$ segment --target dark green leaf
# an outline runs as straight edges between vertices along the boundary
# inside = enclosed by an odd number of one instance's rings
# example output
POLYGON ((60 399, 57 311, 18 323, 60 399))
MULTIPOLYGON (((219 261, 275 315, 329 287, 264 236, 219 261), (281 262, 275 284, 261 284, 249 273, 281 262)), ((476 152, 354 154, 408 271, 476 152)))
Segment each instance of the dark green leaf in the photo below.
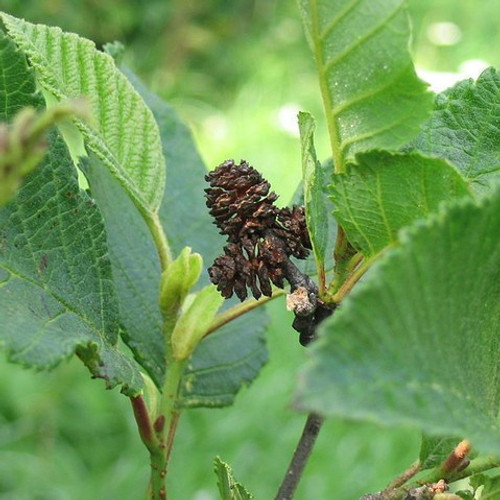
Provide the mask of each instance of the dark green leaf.
POLYGON ((89 147, 121 182, 127 192, 143 212, 153 212, 157 210, 162 199, 165 181, 165 171, 158 128, 150 111, 125 77, 115 66, 111 56, 97 50, 93 42, 71 33, 64 33, 58 28, 32 24, 0 12, 0 16, 6 26, 8 33, 25 54, 36 71, 39 84, 59 100, 65 100, 83 95, 88 97, 91 104, 94 122, 90 125, 80 120, 75 120, 89 147))
POLYGON ((251 500, 253 497, 240 483, 236 482, 233 476, 232 470, 230 466, 224 462, 217 456, 214 461, 214 469, 218 482, 217 481, 221 500, 251 500))
POLYGON ((323 170, 320 163, 317 159, 314 144, 314 139, 315 121, 311 114, 301 112, 299 115, 299 126, 301 138, 304 199, 306 214, 306 220, 315 259, 317 274, 322 277, 324 284, 325 264, 325 260, 328 241, 328 212, 324 190, 323 170))
POLYGON ((352 245, 367 256, 373 256, 389 245, 396 243, 398 231, 419 218, 423 218, 437 210, 441 202, 458 197, 470 195, 465 181, 456 170, 443 160, 424 157, 416 153, 405 154, 375 151, 356 155, 356 164, 350 165, 346 174, 338 174, 333 177, 332 197, 335 207, 334 214, 345 231, 352 245))
POLYGON ((209 406, 218 407, 232 404, 236 394, 241 386, 247 386, 256 378, 261 368, 267 361, 267 354, 263 334, 267 326, 268 321, 264 310, 258 309, 250 315, 246 314, 206 337, 198 347, 188 365, 181 382, 182 392, 179 403, 182 407, 194 407, 209 406))
POLYGON ((1 319, 0 344, 5 348, 11 361, 41 369, 51 368, 76 352, 96 377, 105 379, 108 388, 122 383, 127 394, 136 394, 142 384, 142 379, 133 362, 116 349, 118 334, 118 311, 107 250, 106 235, 99 210, 88 196, 78 188, 77 175, 67 149, 60 138, 52 136, 49 152, 44 161, 27 179, 14 201, 0 210, 0 267, 2 276, 0 288, 0 313, 1 319))
POLYGON ((388 252, 373 268, 332 317, 320 327, 320 339, 312 349, 312 359, 307 368, 297 401, 301 407, 324 414, 379 422, 388 426, 403 425, 416 426, 429 435, 444 435, 470 438, 474 449, 500 454, 500 427, 497 419, 499 398, 500 312, 500 191, 495 191, 494 196, 485 197, 478 203, 464 199, 442 208, 438 213, 400 233, 400 245, 388 252))
POLYGON ((430 120, 424 125, 421 133, 411 146, 427 154, 445 158, 458 168, 462 174, 471 184, 473 190, 480 193, 491 191, 492 184, 500 179, 500 149, 498 145, 500 141, 500 74, 492 67, 483 72, 476 82, 470 79, 461 82, 437 96, 434 112, 430 120))
POLYGON ((343 171, 346 159, 353 157, 356 152, 378 149, 397 149, 415 135, 421 122, 427 117, 432 106, 432 95, 426 91, 426 85, 416 77, 408 49, 410 30, 405 0, 298 0, 307 34, 315 57, 330 135, 336 171, 343 171))
POLYGON ((161 269, 156 251, 149 231, 144 221, 122 187, 94 154, 81 164, 89 183, 92 197, 96 200, 104 218, 108 240, 109 251, 120 311, 120 322, 123 329, 123 339, 132 350, 137 361, 148 373, 157 385, 161 387, 165 366, 165 348, 162 332, 162 319, 159 306, 159 297, 161 269))

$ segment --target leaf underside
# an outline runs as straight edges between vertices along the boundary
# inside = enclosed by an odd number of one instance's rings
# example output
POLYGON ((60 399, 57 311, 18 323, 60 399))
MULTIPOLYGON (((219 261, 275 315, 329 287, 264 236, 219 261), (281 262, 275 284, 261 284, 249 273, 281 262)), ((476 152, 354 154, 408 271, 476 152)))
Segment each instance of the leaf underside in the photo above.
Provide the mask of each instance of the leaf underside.
POLYGON ((327 120, 329 127, 336 170, 342 172, 345 159, 353 157, 355 153, 379 148, 393 150, 403 145, 417 133, 419 125, 427 117, 432 106, 432 95, 426 91, 426 85, 417 78, 408 49, 410 28, 404 0, 299 0, 306 31, 316 60, 327 120))
POLYGON ((387 253, 372 269, 366 278, 343 303, 341 308, 320 329, 320 339, 312 349, 312 360, 307 367, 297 401, 301 407, 327 415, 336 415, 355 419, 376 421, 388 426, 401 425, 417 426, 429 435, 466 437, 471 439, 475 449, 500 454, 500 430, 497 420, 499 398, 500 312, 500 192, 496 191, 494 196, 485 197, 477 204, 468 199, 459 201, 402 233, 400 237, 401 245, 387 253))
POLYGON ((151 112, 126 78, 115 66, 111 56, 97 50, 93 42, 71 33, 64 33, 59 28, 32 24, 0 12, 0 16, 13 40, 26 55, 31 65, 36 71, 38 83, 59 100, 86 96, 91 105, 94 122, 90 125, 75 119, 76 124, 82 133, 88 147, 119 180, 141 211, 152 212, 157 211, 163 195, 165 180, 165 171, 158 128, 151 112))

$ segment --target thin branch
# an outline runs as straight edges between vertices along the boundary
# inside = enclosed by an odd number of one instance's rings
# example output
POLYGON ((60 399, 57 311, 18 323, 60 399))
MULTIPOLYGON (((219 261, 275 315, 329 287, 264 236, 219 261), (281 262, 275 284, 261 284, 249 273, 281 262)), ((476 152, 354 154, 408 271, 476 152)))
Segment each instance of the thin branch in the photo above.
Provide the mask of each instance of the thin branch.
POLYGON ((401 474, 391 481, 388 486, 388 489, 398 488, 404 485, 408 481, 416 475, 420 470, 420 462, 416 461, 406 470, 401 474))
POLYGON ((467 467, 462 470, 452 472, 447 475, 443 475, 442 465, 441 464, 432 469, 427 470, 418 476, 418 480, 413 482, 408 486, 418 486, 418 484, 431 483, 439 481, 440 479, 444 479, 449 483, 495 468, 500 467, 500 462, 497 457, 484 456, 472 459, 467 467))
POLYGON ((274 500, 288 500, 292 499, 297 487, 307 462, 315 443, 317 437, 323 423, 323 418, 313 413, 311 413, 308 417, 300 439, 282 483, 274 500))
POLYGON ((280 289, 274 289, 271 297, 262 296, 259 300, 253 299, 249 299, 226 310, 216 316, 206 333, 207 336, 223 326, 244 314, 256 308, 260 307, 270 301, 285 294, 286 292, 280 289))
POLYGON ((393 489, 387 489, 377 493, 365 495, 358 500, 432 500, 435 495, 435 491, 431 488, 427 486, 416 487, 408 490, 399 488, 393 489))

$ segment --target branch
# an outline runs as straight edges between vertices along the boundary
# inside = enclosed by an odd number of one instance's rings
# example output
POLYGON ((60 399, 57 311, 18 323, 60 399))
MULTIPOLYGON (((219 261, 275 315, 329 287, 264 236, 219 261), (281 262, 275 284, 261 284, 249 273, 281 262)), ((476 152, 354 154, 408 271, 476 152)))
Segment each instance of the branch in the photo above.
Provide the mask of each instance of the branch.
POLYGON ((365 495, 358 500, 432 500, 435 495, 435 490, 427 486, 423 486, 406 490, 404 489, 388 489, 378 493, 365 495))
POLYGON ((311 453, 323 422, 323 418, 313 413, 311 413, 308 417, 300 439, 282 483, 274 500, 288 500, 292 499, 295 492, 308 459, 311 453))

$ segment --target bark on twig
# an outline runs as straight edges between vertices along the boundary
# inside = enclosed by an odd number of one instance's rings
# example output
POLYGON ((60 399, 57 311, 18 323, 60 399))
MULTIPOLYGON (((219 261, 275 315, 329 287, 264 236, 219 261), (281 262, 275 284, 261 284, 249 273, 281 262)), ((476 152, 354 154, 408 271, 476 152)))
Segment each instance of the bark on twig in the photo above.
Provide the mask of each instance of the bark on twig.
POLYGON ((308 459, 311 453, 323 422, 323 418, 313 413, 308 416, 308 417, 302 434, 289 466, 275 499, 276 500, 288 500, 292 499, 297 487, 308 459))

